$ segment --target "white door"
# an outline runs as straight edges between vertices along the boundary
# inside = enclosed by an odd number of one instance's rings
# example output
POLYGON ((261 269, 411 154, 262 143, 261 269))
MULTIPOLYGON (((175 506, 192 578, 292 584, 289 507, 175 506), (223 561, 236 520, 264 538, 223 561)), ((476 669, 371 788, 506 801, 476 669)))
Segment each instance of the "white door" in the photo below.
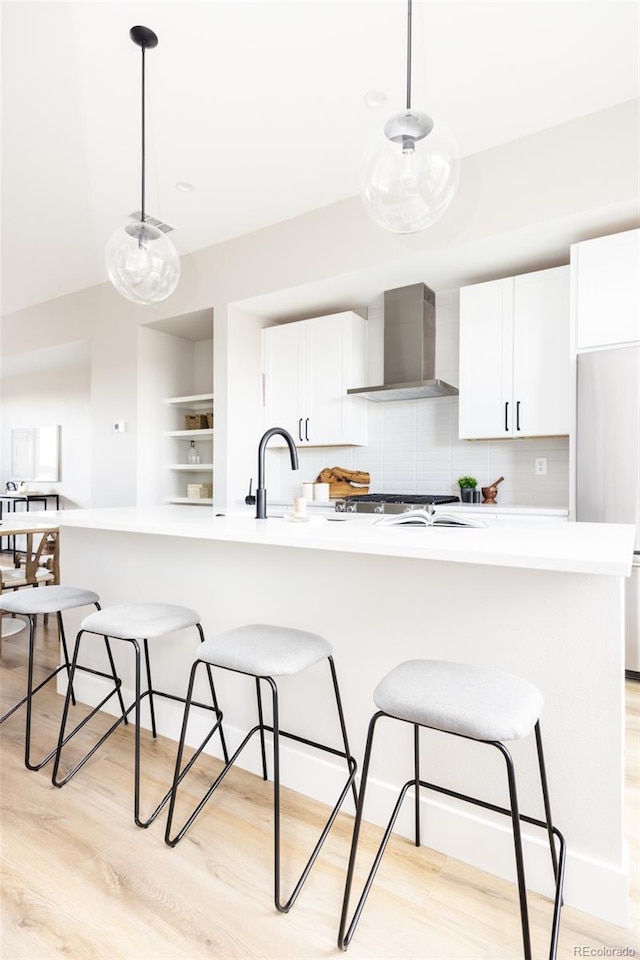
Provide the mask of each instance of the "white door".
POLYGON ((569 267, 561 267, 514 277, 514 308, 513 401, 512 433, 515 437, 569 434, 570 418, 569 297, 569 267))
POLYGON ((511 435, 515 421, 515 412, 513 408, 513 277, 462 288, 460 292, 460 357, 459 380, 459 438, 464 439, 503 437, 511 435))
POLYGON ((577 318, 577 345, 579 349, 622 343, 640 342, 640 230, 633 230, 614 235, 585 241, 572 247, 572 267, 576 270, 577 318))
POLYGON ((344 315, 338 314, 309 320, 309 336, 306 345, 310 357, 308 381, 310 398, 303 427, 305 440, 315 445, 331 445, 341 442, 343 435, 343 413, 346 397, 344 370, 345 351, 343 345, 343 337, 345 330, 344 315))
MULTIPOLYGON (((265 430, 277 426, 286 428, 296 443, 300 442, 300 424, 303 416, 300 410, 299 392, 301 336, 299 322, 266 328, 263 332, 264 419, 265 430)), ((276 435, 269 443, 274 446, 285 446, 285 441, 276 435)))

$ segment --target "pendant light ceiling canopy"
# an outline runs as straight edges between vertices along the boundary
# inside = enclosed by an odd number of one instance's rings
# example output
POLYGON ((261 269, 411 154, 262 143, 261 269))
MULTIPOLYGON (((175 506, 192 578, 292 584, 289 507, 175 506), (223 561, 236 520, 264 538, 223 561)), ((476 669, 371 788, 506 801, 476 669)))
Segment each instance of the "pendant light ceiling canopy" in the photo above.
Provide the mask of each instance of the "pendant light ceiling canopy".
POLYGON ((425 113, 411 108, 412 0, 408 0, 407 19, 407 55, 406 110, 391 117, 369 145, 365 154, 362 199, 369 215, 383 228, 396 233, 413 233, 424 229, 440 218, 449 205, 457 189, 459 174, 459 156, 455 139, 446 126, 425 113))
POLYGON ((109 279, 121 295, 134 302, 148 304, 163 301, 174 292, 180 278, 180 262, 178 254, 166 231, 173 229, 153 218, 148 218, 145 206, 145 50, 155 48, 159 42, 156 34, 147 27, 138 25, 131 28, 129 35, 132 41, 141 48, 142 72, 141 95, 141 208, 139 214, 132 215, 132 222, 118 228, 110 238, 106 251, 106 263, 109 279))

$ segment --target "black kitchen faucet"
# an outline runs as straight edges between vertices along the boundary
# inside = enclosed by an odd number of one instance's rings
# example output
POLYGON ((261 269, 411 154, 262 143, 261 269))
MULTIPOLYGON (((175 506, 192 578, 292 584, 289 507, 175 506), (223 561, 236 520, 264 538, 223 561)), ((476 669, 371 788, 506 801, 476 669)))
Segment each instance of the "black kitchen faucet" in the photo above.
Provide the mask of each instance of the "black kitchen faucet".
POLYGON ((268 442, 272 436, 279 435, 284 438, 290 450, 292 470, 298 470, 298 459, 296 447, 292 437, 286 429, 279 427, 274 427, 267 430, 263 435, 259 443, 258 452, 258 483, 256 493, 256 519, 263 519, 267 518, 266 507, 267 509, 266 489, 264 485, 265 461, 265 453, 268 442))

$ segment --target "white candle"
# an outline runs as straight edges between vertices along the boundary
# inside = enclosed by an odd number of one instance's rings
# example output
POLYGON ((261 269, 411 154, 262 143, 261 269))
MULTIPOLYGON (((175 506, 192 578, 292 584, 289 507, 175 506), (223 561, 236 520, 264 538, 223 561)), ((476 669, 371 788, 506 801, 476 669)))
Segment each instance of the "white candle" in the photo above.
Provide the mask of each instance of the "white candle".
POLYGON ((294 504, 293 517, 306 517, 306 499, 303 497, 299 497, 294 499, 294 504))

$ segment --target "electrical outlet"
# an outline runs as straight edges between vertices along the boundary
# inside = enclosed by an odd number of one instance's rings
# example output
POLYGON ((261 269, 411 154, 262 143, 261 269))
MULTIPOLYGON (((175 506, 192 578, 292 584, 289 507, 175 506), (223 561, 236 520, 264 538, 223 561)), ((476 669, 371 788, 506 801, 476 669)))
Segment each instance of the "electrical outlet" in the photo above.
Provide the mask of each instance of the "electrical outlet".
POLYGON ((538 476, 542 476, 547 474, 547 458, 540 457, 535 459, 534 471, 534 475, 538 476))
POLYGON ((123 421, 113 422, 112 429, 114 433, 122 433, 126 431, 126 422, 123 421))

